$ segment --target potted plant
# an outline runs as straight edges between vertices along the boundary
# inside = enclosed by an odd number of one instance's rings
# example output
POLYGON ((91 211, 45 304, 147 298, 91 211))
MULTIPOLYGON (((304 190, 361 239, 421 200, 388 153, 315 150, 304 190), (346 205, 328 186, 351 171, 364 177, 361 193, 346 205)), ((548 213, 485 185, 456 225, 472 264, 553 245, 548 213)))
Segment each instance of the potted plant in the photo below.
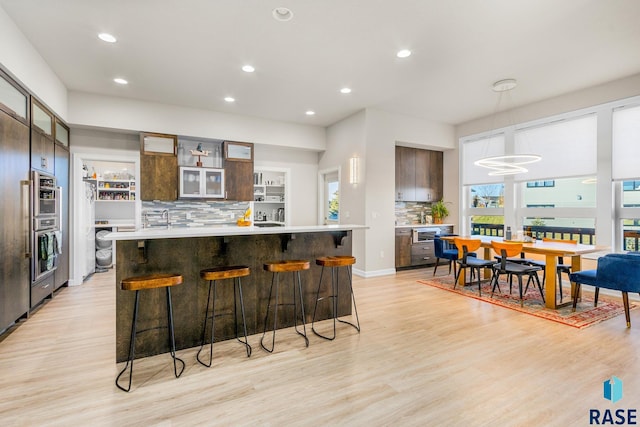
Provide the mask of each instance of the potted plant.
POLYGON ((443 223, 443 219, 449 215, 449 211, 447 207, 446 208, 446 203, 450 202, 446 202, 442 199, 431 205, 431 210, 434 223, 439 224, 443 223))

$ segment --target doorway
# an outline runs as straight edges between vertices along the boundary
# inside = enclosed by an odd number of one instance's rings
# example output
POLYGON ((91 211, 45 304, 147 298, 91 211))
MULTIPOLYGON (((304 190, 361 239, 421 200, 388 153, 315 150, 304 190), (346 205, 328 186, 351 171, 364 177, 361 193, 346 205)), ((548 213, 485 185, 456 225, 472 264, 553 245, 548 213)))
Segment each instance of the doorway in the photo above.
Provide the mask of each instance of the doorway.
POLYGON ((319 223, 326 225, 340 223, 340 167, 319 171, 319 204, 319 223))

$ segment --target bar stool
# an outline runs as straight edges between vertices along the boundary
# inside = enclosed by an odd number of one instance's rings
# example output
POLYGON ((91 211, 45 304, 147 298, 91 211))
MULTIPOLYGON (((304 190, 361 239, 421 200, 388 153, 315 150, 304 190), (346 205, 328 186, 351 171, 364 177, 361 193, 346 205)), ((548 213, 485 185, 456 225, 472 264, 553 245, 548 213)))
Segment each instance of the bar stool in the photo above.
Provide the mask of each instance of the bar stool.
POLYGON ((316 299, 312 321, 312 331, 320 337, 329 340, 333 340, 336 336, 336 320, 342 323, 350 324, 360 333, 360 328, 355 299, 352 286, 352 274, 351 265, 355 264, 356 260, 354 256, 329 256, 316 259, 316 264, 322 267, 321 274, 316 295, 316 299), (340 267, 346 267, 349 280, 349 289, 354 310, 357 325, 355 324, 338 318, 338 304, 339 288, 338 275, 340 267), (315 321, 318 304, 318 302, 325 299, 330 299, 332 303, 333 331, 333 336, 329 337, 321 334, 315 329, 315 321), (324 271, 325 267, 331 268, 331 294, 325 297, 320 297, 320 293, 324 271))
POLYGON ((183 277, 178 274, 151 274, 153 275, 139 276, 126 278, 121 281, 121 289, 126 290, 135 291, 135 303, 134 308, 130 342, 129 357, 125 366, 117 377, 115 382, 117 387, 125 392, 129 392, 131 388, 133 365, 135 354, 135 341, 137 333, 156 329, 167 328, 169 333, 169 337, 170 353, 173 359, 175 377, 178 378, 184 370, 186 363, 176 356, 173 317, 170 287, 183 283, 183 277), (168 326, 158 326, 137 331, 136 327, 140 295, 140 290, 159 288, 166 288, 168 326), (127 389, 123 387, 118 383, 120 378, 130 365, 129 374, 129 381, 127 389), (179 373, 177 368, 176 361, 181 363, 182 367, 179 373))
POLYGON ((304 338, 306 347, 310 346, 306 333, 304 306, 300 275, 300 271, 310 269, 310 262, 305 260, 286 260, 264 263, 264 270, 273 273, 265 319, 263 335, 260 342, 263 349, 271 353, 274 349, 275 343, 275 335, 277 327, 277 318, 278 306, 285 305, 294 305, 294 323, 295 331, 304 338), (291 272, 295 273, 293 277, 293 303, 278 303, 279 293, 279 273, 291 272), (275 300, 273 318, 272 344, 270 349, 266 347, 263 343, 267 330, 269 312, 274 285, 275 285, 275 300), (303 332, 299 332, 297 321, 298 303, 296 299, 296 279, 298 289, 303 332))
POLYGON ((198 362, 205 366, 210 367, 212 363, 214 336, 215 317, 227 315, 233 315, 235 327, 235 336, 238 341, 246 346, 247 358, 251 355, 252 349, 248 342, 242 289, 241 284, 241 278, 250 275, 250 268, 246 266, 224 266, 201 270, 200 273, 201 278, 209 281, 207 304, 204 318, 201 342, 201 346, 196 356, 198 362), (233 313, 215 313, 215 303, 217 291, 217 280, 233 279, 234 291, 234 302, 233 313), (210 318, 211 322, 211 335, 209 360, 208 364, 200 359, 200 354, 204 347, 207 323, 210 318), (244 335, 245 341, 241 340, 238 335, 237 308, 237 292, 239 295, 244 335), (209 313, 209 308, 211 304, 211 316, 209 313))

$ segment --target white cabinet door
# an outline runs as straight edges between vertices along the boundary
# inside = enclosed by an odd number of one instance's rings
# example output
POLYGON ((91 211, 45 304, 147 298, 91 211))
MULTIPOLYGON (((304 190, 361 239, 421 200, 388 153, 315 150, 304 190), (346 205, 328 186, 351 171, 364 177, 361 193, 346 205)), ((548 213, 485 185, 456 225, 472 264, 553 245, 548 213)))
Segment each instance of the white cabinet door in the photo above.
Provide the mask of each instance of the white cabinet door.
POLYGON ((224 169, 180 167, 180 188, 179 197, 184 198, 224 198, 224 169))

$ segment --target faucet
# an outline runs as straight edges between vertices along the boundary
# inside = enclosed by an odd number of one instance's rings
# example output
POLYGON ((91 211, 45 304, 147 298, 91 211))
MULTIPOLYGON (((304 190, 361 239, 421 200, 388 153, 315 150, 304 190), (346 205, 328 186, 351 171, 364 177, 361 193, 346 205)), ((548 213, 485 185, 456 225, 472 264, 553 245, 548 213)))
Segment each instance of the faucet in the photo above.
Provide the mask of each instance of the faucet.
POLYGON ((166 209, 162 211, 162 215, 161 218, 166 218, 166 224, 167 228, 170 228, 171 224, 170 219, 170 213, 168 209, 166 209))

